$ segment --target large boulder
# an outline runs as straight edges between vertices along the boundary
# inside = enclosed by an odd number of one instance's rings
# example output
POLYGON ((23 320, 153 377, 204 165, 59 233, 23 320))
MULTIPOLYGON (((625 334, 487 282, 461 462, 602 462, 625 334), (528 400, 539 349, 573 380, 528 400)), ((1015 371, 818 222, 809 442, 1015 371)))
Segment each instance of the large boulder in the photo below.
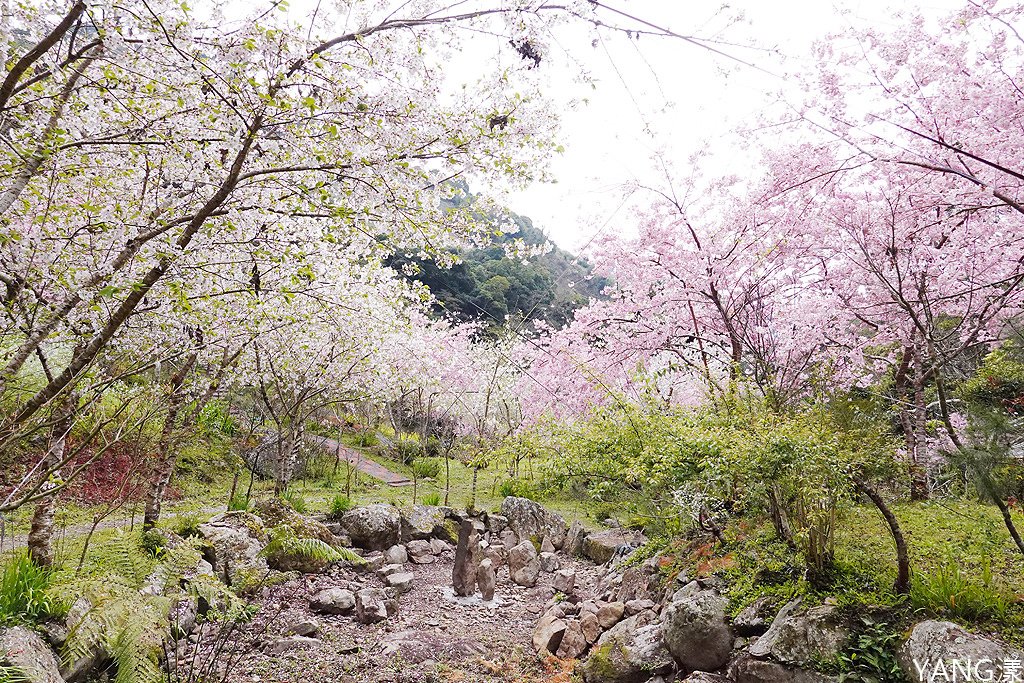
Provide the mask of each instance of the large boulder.
POLYGON ((24 627, 17 626, 0 630, 0 663, 14 669, 21 676, 25 683, 64 683, 56 656, 40 635, 24 627))
POLYGON ((285 501, 277 497, 271 497, 258 502, 254 508, 254 512, 258 515, 267 528, 282 526, 287 526, 296 537, 314 539, 319 540, 332 546, 342 545, 342 539, 335 535, 326 524, 315 519, 303 515, 296 511, 285 501))
POLYGON ((309 604, 312 611, 324 614, 345 614, 351 612, 355 606, 355 595, 352 591, 338 587, 322 589, 311 598, 309 604))
POLYGON ((640 683, 647 680, 653 675, 667 673, 674 668, 673 659, 662 640, 658 624, 639 626, 635 616, 618 623, 600 637, 582 667, 583 678, 588 683, 640 683))
POLYGON ((453 543, 458 541, 458 525, 449 515, 450 508, 424 505, 415 505, 401 512, 401 539, 406 542, 412 540, 427 540, 433 538, 438 538, 453 543))
POLYGON ((401 515, 396 507, 386 504, 373 504, 366 506, 355 508, 345 513, 340 520, 340 524, 350 537, 354 545, 369 550, 376 550, 383 551, 399 543, 401 536, 401 515))
POLYGON ((500 514, 508 519, 508 527, 516 536, 519 541, 528 540, 533 540, 540 544, 545 537, 557 548, 561 548, 565 541, 568 527, 564 519, 559 515, 549 511, 534 501, 524 498, 510 496, 503 500, 500 514))
POLYGON ((794 599, 781 609, 766 632, 749 649, 750 655, 761 658, 770 657, 780 663, 806 667, 816 661, 832 660, 845 648, 850 636, 850 629, 837 606, 826 604, 802 610, 800 599, 794 599))
POLYGON ((568 554, 572 556, 583 556, 583 544, 588 532, 578 519, 568 528, 565 542, 562 549, 568 554))
POLYGON ((262 579, 270 571, 262 551, 268 541, 262 518, 245 511, 233 511, 217 515, 208 522, 199 526, 199 532, 209 545, 205 555, 216 573, 228 586, 249 583, 262 579))
POLYGON ((661 635, 668 650, 684 669, 690 671, 715 671, 726 664, 732 652, 733 638, 725 619, 726 600, 714 591, 706 590, 690 596, 671 602, 662 613, 661 635))
POLYGON ((604 564, 613 559, 617 554, 626 555, 647 541, 646 537, 642 533, 626 529, 617 528, 588 534, 582 541, 582 554, 597 564, 604 564))
MULTIPOLYGON (((1011 668, 1003 663, 1015 659, 1017 667, 1024 656, 1020 650, 998 640, 971 633, 954 623, 946 621, 923 621, 914 626, 907 640, 899 650, 897 656, 901 667, 909 681, 962 680, 956 676, 966 666, 970 672, 969 679, 979 681, 1006 681, 1010 679, 1011 668)), ((1012 672, 1019 677, 1020 669, 1012 672)))
POLYGON ((389 589, 371 588, 365 588, 355 593, 355 608, 357 620, 363 624, 370 624, 380 622, 396 615, 398 611, 398 602, 393 593, 389 589))
POLYGON ((458 544, 453 567, 453 588, 456 595, 466 597, 473 595, 476 591, 477 569, 479 562, 479 536, 471 520, 462 520, 458 544))

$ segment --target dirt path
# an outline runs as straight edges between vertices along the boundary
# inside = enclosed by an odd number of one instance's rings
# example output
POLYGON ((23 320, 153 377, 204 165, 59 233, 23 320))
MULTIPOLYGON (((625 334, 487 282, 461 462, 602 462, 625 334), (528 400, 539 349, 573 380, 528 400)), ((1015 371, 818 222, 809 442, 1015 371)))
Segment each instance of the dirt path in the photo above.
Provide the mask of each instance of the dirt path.
MULTIPOLYGON (((523 588, 510 582, 506 566, 499 570, 496 599, 491 605, 479 599, 454 599, 451 590, 454 550, 452 546, 429 565, 406 564, 404 570, 414 575, 412 591, 399 597, 398 615, 378 624, 362 625, 351 615, 324 615, 311 612, 308 600, 323 588, 342 588, 355 591, 384 586, 377 576, 337 567, 324 574, 310 574, 277 586, 265 588, 257 599, 260 609, 256 617, 233 636, 242 655, 227 680, 231 683, 515 683, 541 680, 531 641, 534 626, 546 603, 556 594, 551 585, 553 574, 542 573, 536 588, 523 588), (288 638, 299 627, 312 638, 288 638)), ((590 587, 597 583, 598 566, 559 554, 562 567, 576 570, 579 589, 573 600, 592 599, 590 587)), ((198 637, 200 650, 208 657, 214 646, 213 636, 198 637)), ((206 661, 202 653, 196 659, 206 661)))
POLYGON ((403 475, 394 472, 375 462, 359 451, 340 443, 336 440, 320 436, 319 442, 325 451, 334 454, 340 452, 347 462, 360 472, 380 480, 392 487, 399 487, 411 485, 412 481, 403 475))

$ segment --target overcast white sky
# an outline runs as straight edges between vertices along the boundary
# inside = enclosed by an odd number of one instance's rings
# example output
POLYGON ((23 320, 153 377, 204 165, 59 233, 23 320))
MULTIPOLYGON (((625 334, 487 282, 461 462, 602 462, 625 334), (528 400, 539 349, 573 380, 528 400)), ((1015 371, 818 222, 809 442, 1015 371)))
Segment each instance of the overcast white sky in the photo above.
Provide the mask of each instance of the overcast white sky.
MULTIPOLYGON (((944 16, 967 0, 729 0, 725 3, 678 0, 602 0, 607 4, 677 32, 761 47, 762 51, 724 45, 720 48, 766 70, 749 68, 677 39, 643 36, 638 41, 616 34, 592 46, 593 34, 581 26, 567 28, 552 39, 552 59, 541 66, 549 71, 553 96, 562 100, 586 97, 589 103, 564 112, 562 141, 566 151, 552 163, 557 184, 537 185, 508 197, 509 209, 531 217, 558 245, 577 252, 600 231, 629 232, 628 210, 619 210, 627 183, 657 184, 658 174, 651 156, 661 153, 678 168, 685 168, 690 155, 701 149, 712 150, 714 171, 742 173, 748 160, 732 146, 735 140, 731 132, 773 103, 787 84, 784 74, 800 70, 807 64, 812 43, 846 26, 870 24, 882 29, 893 26, 893 13, 915 6, 934 17, 944 16), (573 83, 565 55, 584 64, 596 78, 596 89, 573 83)), ((307 0, 292 0, 290 12, 296 20, 308 10, 307 0)))

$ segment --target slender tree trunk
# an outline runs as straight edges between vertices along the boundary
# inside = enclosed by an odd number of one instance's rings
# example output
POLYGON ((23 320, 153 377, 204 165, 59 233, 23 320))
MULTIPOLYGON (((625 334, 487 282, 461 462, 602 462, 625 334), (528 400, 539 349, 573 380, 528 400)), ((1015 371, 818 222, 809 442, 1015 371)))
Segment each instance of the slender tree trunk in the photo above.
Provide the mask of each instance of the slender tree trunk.
MULTIPOLYGON (((39 500, 35 507, 27 540, 28 555, 39 567, 52 567, 54 560, 53 544, 54 522, 57 500, 56 492, 39 500)), ((50 441, 42 469, 48 471, 63 460, 67 442, 67 438, 73 423, 77 398, 73 394, 59 408, 60 413, 59 418, 52 428, 50 441)), ((57 484, 48 482, 40 490, 57 489, 57 484)), ((52 479, 60 479, 60 472, 53 472, 52 479)))
POLYGON ((279 458, 275 481, 275 494, 279 495, 284 493, 290 483, 294 469, 298 436, 294 425, 289 424, 278 448, 279 458))
POLYGON ((909 594, 910 588, 910 561, 907 543, 897 519, 880 494, 863 478, 856 477, 854 481, 856 488, 866 496, 875 506, 886 521, 894 541, 897 557, 897 576, 894 586, 894 593, 901 595, 909 594))
POLYGON ((177 450, 174 436, 178 416, 186 395, 182 390, 182 384, 196 362, 197 354, 193 353, 186 360, 182 366, 171 378, 168 410, 157 447, 157 457, 160 458, 152 476, 147 496, 142 529, 149 530, 155 527, 159 520, 163 497, 172 476, 176 462, 177 450))

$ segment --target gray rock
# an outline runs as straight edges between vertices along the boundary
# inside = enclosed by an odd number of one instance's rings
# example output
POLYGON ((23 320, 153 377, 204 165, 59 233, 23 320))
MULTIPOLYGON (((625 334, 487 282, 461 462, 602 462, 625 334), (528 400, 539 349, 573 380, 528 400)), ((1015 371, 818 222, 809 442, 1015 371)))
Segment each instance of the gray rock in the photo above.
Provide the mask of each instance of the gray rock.
POLYGON ((507 557, 507 549, 502 544, 492 544, 487 546, 483 550, 483 557, 490 560, 495 572, 506 563, 507 557))
POLYGON ((557 652, 566 629, 566 622, 561 618, 553 614, 543 616, 538 622, 533 633, 532 642, 535 650, 540 654, 548 653, 553 654, 557 652))
POLYGON ((355 593, 355 604, 356 618, 360 623, 367 624, 377 623, 397 614, 398 604, 392 593, 384 589, 372 588, 365 588, 355 593))
POLYGON ((542 540, 540 546, 540 553, 555 553, 556 549, 550 539, 546 535, 542 540))
POLYGON ((562 549, 571 556, 583 557, 583 543, 588 533, 580 521, 576 520, 568 529, 565 542, 562 549))
POLYGON ((428 540, 432 538, 439 538, 454 543, 457 539, 457 527, 449 518, 445 508, 437 506, 415 505, 401 512, 401 535, 403 541, 418 540, 428 540))
POLYGON ((715 671, 725 665, 732 652, 733 636, 725 621, 726 600, 713 591, 704 591, 671 603, 663 610, 661 627, 662 638, 669 651, 685 670, 715 671))
POLYGON ((516 534, 510 529, 506 529, 499 534, 499 543, 506 548, 510 549, 519 543, 519 540, 516 534))
POLYGON ((268 541, 262 520, 253 514, 242 511, 224 513, 216 516, 206 523, 199 525, 198 530, 209 545, 213 568, 218 577, 230 586, 241 582, 262 579, 270 570, 262 551, 268 541))
POLYGON ((562 569, 555 572, 553 579, 553 588, 557 591, 570 596, 574 592, 576 577, 576 572, 570 569, 562 569))
POLYGON ((1009 676, 1004 676, 1004 661, 1024 659, 1024 653, 1019 649, 997 640, 971 633, 955 623, 944 621, 923 621, 914 626, 907 640, 898 651, 897 658, 909 681, 950 680, 961 680, 953 671, 952 663, 978 665, 978 675, 971 680, 984 681, 995 681, 1008 680, 1009 676))
POLYGON ((279 655, 295 650, 308 648, 314 646, 320 645, 322 642, 316 639, 299 635, 295 635, 286 637, 275 639, 267 643, 263 648, 265 653, 272 656, 279 655))
POLYGON ((583 541, 583 555, 597 564, 604 564, 609 562, 618 554, 625 556, 630 551, 646 542, 646 537, 639 532, 623 529, 612 529, 588 534, 583 541))
POLYGON ((391 575, 404 572, 404 566, 400 564, 387 564, 380 568, 376 573, 377 577, 381 579, 382 581, 391 575))
POLYGON ((324 614, 345 614, 352 611, 355 606, 355 596, 352 591, 340 588, 328 588, 320 591, 310 599, 310 608, 312 611, 324 614))
POLYGON ((180 595, 171 599, 168 609, 168 623, 172 634, 176 639, 184 638, 194 630, 199 613, 199 599, 191 595, 180 595))
POLYGON ((649 567, 632 566, 623 571, 620 584, 616 593, 616 599, 625 603, 635 600, 652 598, 651 587, 653 572, 649 567))
POLYGON ((760 597, 745 608, 733 619, 732 624, 734 631, 744 637, 763 635, 768 628, 768 621, 771 616, 771 607, 773 600, 769 597, 760 597))
POLYGON ((636 599, 625 602, 624 606, 625 610, 624 612, 627 617, 636 615, 648 610, 653 610, 656 608, 656 604, 653 600, 647 599, 636 599))
POLYGON ((436 561, 436 554, 430 541, 422 540, 413 540, 406 544, 406 548, 409 560, 415 564, 430 564, 436 561))
POLYGON ((456 596, 472 596, 476 590, 477 566, 479 562, 479 540, 477 531, 473 524, 470 520, 463 520, 460 528, 458 545, 456 551, 453 569, 453 586, 456 596))
POLYGON ((394 589, 399 594, 404 594, 412 591, 414 581, 414 577, 413 573, 401 572, 392 574, 386 577, 384 581, 387 586, 394 589))
POLYGON ((625 607, 624 603, 618 602, 612 602, 610 603, 603 603, 598 606, 597 617, 602 628, 609 629, 621 621, 624 615, 625 607))
POLYGON ((729 678, 725 676, 707 672, 697 671, 692 673, 683 680, 683 683, 731 683, 729 678))
POLYGON ((507 517, 497 514, 490 514, 487 518, 487 530, 494 536, 499 536, 508 527, 509 521, 507 517))
POLYGON ((399 545, 393 545, 383 552, 384 560, 387 564, 392 564, 402 565, 408 561, 409 557, 405 546, 399 545))
POLYGON ((834 659, 843 649, 849 640, 850 634, 848 625, 835 605, 822 605, 805 610, 801 610, 801 601, 797 598, 784 606, 772 622, 770 627, 749 649, 751 656, 763 658, 770 656, 780 663, 801 666, 805 666, 817 661, 834 659))
POLYGON ((488 601, 493 600, 495 591, 496 581, 495 571, 490 559, 483 559, 477 568, 477 573, 476 580, 483 600, 488 601))
POLYGON ((385 504, 374 504, 366 506, 355 508, 345 513, 340 520, 341 525, 356 546, 370 550, 378 550, 382 551, 400 542, 401 536, 402 517, 397 509, 393 506, 385 504))
POLYGON ((559 515, 549 511, 534 501, 524 498, 510 496, 503 500, 500 514, 508 519, 508 528, 512 530, 520 540, 528 539, 540 541, 545 538, 549 539, 555 549, 561 548, 564 543, 568 528, 563 518, 559 515))
POLYGON ((566 624, 560 643, 555 653, 556 656, 562 659, 577 659, 584 653, 588 645, 583 629, 579 620, 569 620, 566 624))
POLYGON ((813 670, 786 666, 777 662, 763 660, 744 654, 733 661, 729 668, 729 678, 737 683, 838 683, 838 678, 826 675, 813 670))
POLYGON ((430 550, 433 555, 440 555, 447 551, 452 549, 452 545, 445 540, 434 538, 429 541, 430 545, 430 550))
POLYGON ((16 626, 0 630, 0 662, 14 669, 24 677, 26 683, 64 683, 57 658, 40 635, 24 627, 16 626))
POLYGON ((294 635, 307 637, 311 637, 316 635, 320 632, 321 626, 316 620, 310 619, 306 619, 290 625, 283 630, 287 635, 294 635))
POLYGON ((637 626, 635 617, 620 622, 600 637, 582 667, 583 678, 588 683, 641 683, 648 680, 652 675, 667 673, 674 668, 673 659, 661 639, 658 625, 637 626))
POLYGON ((513 582, 521 586, 531 587, 536 585, 541 569, 541 565, 533 544, 527 539, 510 549, 508 561, 510 577, 513 582))
POLYGON ((561 564, 557 555, 553 552, 541 552, 539 558, 541 570, 546 573, 552 573, 560 569, 561 564))
POLYGON ((378 551, 374 551, 363 556, 362 558, 363 562, 355 567, 357 570, 369 573, 374 573, 380 570, 386 563, 382 552, 378 551))

